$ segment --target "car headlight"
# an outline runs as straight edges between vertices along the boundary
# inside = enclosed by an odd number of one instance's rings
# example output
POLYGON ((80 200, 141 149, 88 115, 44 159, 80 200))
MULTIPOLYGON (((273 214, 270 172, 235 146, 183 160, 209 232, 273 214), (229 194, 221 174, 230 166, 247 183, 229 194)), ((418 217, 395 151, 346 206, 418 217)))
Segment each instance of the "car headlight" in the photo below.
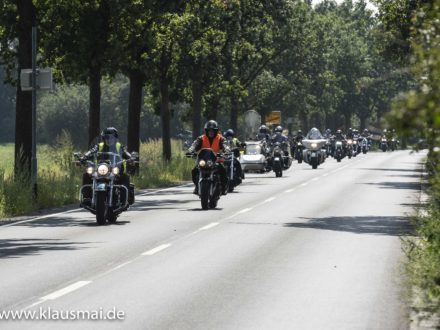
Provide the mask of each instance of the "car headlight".
POLYGON ((102 176, 103 176, 107 175, 109 171, 109 167, 106 165, 105 164, 101 164, 100 166, 99 164, 98 170, 98 174, 102 176))
POLYGON ((87 166, 86 172, 87 174, 92 175, 94 170, 94 167, 90 166, 88 168, 87 166))
POLYGON ((318 144, 316 143, 311 143, 311 148, 317 148, 318 146, 318 144))
POLYGON ((118 175, 120 173, 120 169, 118 167, 114 167, 113 169, 112 167, 112 172, 114 175, 118 175))
POLYGON ((206 163, 205 160, 200 160, 199 163, 200 168, 201 167, 205 167, 206 163))

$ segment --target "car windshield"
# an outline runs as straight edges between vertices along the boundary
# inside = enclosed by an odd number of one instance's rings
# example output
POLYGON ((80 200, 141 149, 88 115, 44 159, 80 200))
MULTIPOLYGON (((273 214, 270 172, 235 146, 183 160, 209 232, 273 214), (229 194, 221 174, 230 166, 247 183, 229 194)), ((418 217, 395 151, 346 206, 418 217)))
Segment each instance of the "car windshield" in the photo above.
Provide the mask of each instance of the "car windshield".
POLYGON ((246 154, 249 155, 256 155, 261 153, 261 146, 256 144, 254 145, 250 145, 248 144, 246 148, 246 154))

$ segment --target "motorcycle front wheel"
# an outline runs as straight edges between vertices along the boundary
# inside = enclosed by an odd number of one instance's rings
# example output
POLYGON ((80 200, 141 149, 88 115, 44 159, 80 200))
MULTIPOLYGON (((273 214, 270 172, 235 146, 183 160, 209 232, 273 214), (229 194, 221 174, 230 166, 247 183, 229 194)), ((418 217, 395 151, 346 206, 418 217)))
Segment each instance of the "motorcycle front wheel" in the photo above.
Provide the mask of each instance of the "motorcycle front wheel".
POLYGON ((210 186, 210 182, 206 181, 202 181, 200 185, 200 190, 199 192, 201 200, 201 206, 203 210, 205 210, 209 209, 209 202, 210 186))
POLYGON ((108 210, 106 204, 107 194, 105 191, 101 191, 96 194, 96 220, 99 226, 100 225, 104 225, 106 222, 108 210))

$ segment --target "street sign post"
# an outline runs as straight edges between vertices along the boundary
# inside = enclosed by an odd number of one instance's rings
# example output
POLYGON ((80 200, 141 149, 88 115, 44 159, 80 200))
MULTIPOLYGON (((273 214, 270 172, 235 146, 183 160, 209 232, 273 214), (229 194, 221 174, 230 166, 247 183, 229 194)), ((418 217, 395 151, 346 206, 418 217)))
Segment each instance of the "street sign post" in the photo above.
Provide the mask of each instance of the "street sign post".
POLYGON ((34 199, 37 197, 37 163, 36 140, 36 124, 37 120, 36 115, 36 94, 38 89, 43 90, 52 90, 52 73, 50 68, 37 69, 36 65, 37 47, 37 30, 36 26, 32 26, 32 69, 22 69, 20 73, 20 86, 22 91, 32 91, 32 148, 31 171, 32 190, 34 199))

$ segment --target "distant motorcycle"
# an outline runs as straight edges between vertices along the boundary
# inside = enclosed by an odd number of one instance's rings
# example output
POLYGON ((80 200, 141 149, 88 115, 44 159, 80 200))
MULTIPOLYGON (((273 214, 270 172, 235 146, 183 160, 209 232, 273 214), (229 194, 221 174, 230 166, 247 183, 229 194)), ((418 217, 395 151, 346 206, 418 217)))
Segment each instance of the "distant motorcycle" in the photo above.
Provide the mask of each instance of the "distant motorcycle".
MULTIPOLYGON (((83 185, 80 189, 80 205, 92 213, 96 215, 96 220, 99 225, 104 225, 107 221, 110 223, 115 223, 119 214, 128 209, 130 205, 134 203, 134 185, 130 184, 129 190, 125 185, 117 184, 121 171, 122 167, 127 160, 122 160, 120 154, 109 152, 98 152, 96 157, 97 161, 95 162, 88 160, 84 160, 82 153, 74 153, 74 157, 77 159, 76 164, 85 165, 86 170, 86 174, 90 176, 92 180, 92 184, 83 185), (85 200, 83 192, 87 189, 91 190, 91 200, 85 200)), ((137 153, 132 153, 133 158, 137 156, 137 153)), ((137 161, 133 159, 133 163, 137 161)))
POLYGON ((353 140, 351 139, 347 139, 347 143, 346 152, 349 159, 353 156, 353 140))
POLYGON ((368 140, 366 137, 362 137, 364 138, 361 138, 359 145, 362 153, 365 154, 369 151, 370 147, 368 140))
POLYGON ((391 151, 393 151, 397 150, 397 146, 398 142, 397 139, 393 138, 392 137, 389 144, 391 151))
POLYGON ((380 143, 380 149, 384 152, 386 152, 388 149, 388 143, 386 138, 384 137, 382 137, 380 143))
POLYGON ((233 148, 229 154, 225 155, 225 159, 224 166, 225 166, 227 175, 229 180, 228 191, 231 192, 233 191, 235 187, 242 183, 242 177, 238 174, 239 172, 239 168, 237 167, 241 166, 239 160, 240 156, 240 152, 238 148, 233 148))
POLYGON ((342 158, 344 158, 345 155, 343 154, 345 153, 344 151, 343 142, 341 141, 335 141, 335 143, 334 158, 338 161, 336 162, 340 162, 342 158))
POLYGON ((271 146, 270 151, 271 149, 270 165, 272 169, 275 173, 276 177, 282 177, 282 175, 284 167, 284 160, 283 162, 284 151, 283 151, 280 142, 276 142, 271 146))
MULTIPOLYGON (((198 190, 198 194, 201 201, 201 206, 203 210, 211 209, 217 207, 218 201, 220 199, 221 191, 221 185, 220 176, 217 170, 217 162, 219 162, 221 158, 210 148, 205 148, 200 150, 196 156, 196 165, 199 172, 198 190)), ((189 156, 194 157, 194 154, 189 154, 189 156)))
POLYGON ((303 160, 303 153, 304 147, 302 142, 295 142, 294 155, 295 160, 297 160, 299 164, 301 164, 303 160))
POLYGON ((325 149, 323 149, 326 143, 326 139, 319 139, 315 140, 303 140, 303 145, 306 147, 303 153, 304 161, 313 167, 311 169, 317 169, 317 167, 325 161, 326 157, 326 153, 325 149))

